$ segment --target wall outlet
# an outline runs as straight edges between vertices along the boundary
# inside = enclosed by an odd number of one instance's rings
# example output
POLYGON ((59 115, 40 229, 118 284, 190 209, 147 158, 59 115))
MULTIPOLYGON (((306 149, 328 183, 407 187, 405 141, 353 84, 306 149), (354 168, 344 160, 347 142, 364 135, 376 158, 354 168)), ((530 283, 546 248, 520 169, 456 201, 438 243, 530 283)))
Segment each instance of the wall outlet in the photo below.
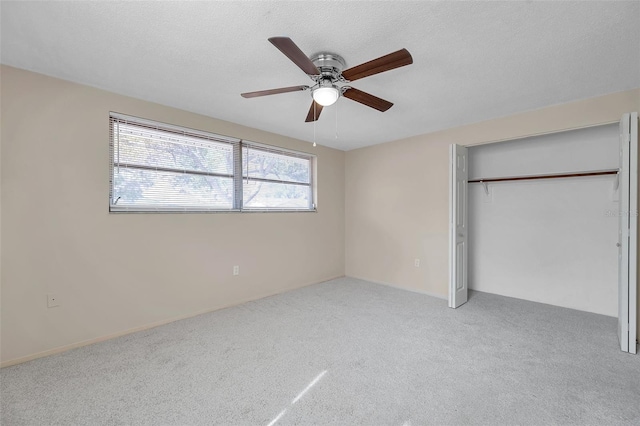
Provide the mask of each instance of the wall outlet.
POLYGON ((47 307, 49 308, 56 307, 60 305, 59 299, 56 294, 47 294, 47 307))
POLYGON ((233 275, 235 276, 239 275, 239 267, 240 266, 236 265, 234 266, 233 267, 233 275))
POLYGON ((414 262, 415 267, 420 267, 420 259, 415 259, 414 262))

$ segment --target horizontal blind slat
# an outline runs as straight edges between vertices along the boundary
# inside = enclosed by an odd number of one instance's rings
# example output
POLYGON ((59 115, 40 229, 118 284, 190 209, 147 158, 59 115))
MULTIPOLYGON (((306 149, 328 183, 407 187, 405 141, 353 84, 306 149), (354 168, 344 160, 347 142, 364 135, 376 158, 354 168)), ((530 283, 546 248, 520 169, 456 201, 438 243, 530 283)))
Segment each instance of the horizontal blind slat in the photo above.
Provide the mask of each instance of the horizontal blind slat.
POLYGON ((110 187, 110 206, 112 211, 125 212, 192 212, 229 211, 314 211, 312 179, 313 155, 227 137, 129 117, 111 113, 109 125, 110 187))

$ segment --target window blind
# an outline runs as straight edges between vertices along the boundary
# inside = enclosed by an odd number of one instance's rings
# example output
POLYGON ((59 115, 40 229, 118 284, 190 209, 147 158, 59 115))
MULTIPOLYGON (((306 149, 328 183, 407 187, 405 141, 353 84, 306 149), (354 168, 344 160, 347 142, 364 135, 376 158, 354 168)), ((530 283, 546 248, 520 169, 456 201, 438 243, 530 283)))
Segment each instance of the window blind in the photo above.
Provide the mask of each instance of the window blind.
POLYGON ((125 212, 262 211, 315 211, 313 187, 315 157, 312 155, 228 137, 112 113, 110 117, 110 212, 125 212))
POLYGON ((182 130, 142 121, 136 121, 111 115, 110 120, 110 142, 111 176, 110 210, 115 211, 183 211, 231 210, 238 208, 239 200, 235 190, 234 172, 239 164, 239 142, 231 139, 182 130))
POLYGON ((250 210, 308 210, 314 208, 312 186, 313 161, 311 156, 250 143, 243 143, 242 175, 243 179, 243 209, 250 210))

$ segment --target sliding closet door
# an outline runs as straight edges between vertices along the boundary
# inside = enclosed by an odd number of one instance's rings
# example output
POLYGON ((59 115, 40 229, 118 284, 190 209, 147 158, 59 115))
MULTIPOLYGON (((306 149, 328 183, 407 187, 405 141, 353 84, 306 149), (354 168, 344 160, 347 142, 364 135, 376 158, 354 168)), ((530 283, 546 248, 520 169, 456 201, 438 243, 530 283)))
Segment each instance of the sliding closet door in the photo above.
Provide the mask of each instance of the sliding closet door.
POLYGON ((619 301, 618 308, 618 334, 621 350, 625 352, 636 353, 637 289, 637 222, 638 206, 637 202, 638 190, 638 176, 637 172, 638 156, 638 117, 635 113, 624 115, 620 123, 620 162, 619 185, 620 196, 618 253, 619 261, 618 294, 619 301))
POLYGON ((467 238, 468 219, 467 204, 468 166, 468 155, 466 146, 450 145, 450 220, 449 227, 450 243, 449 266, 449 307, 456 308, 467 302, 468 297, 467 274, 467 253, 468 249, 467 238))

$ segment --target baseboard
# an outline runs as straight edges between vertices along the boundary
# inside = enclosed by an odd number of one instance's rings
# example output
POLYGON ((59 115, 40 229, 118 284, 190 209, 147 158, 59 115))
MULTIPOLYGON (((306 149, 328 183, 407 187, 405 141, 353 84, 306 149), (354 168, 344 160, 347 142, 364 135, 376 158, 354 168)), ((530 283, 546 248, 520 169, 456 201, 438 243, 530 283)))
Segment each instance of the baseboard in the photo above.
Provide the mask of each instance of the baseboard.
POLYGON ((440 299, 444 300, 448 300, 448 296, 446 296, 426 291, 409 288, 404 287, 389 283, 383 282, 361 277, 353 276, 346 276, 348 277, 370 282, 376 284, 382 285, 393 288, 397 289, 411 292, 421 294, 440 299))
POLYGON ((85 346, 97 343, 164 325, 177 321, 186 319, 239 305, 301 288, 344 277, 344 275, 341 275, 300 285, 284 288, 275 292, 271 292, 223 305, 155 322, 102 336, 58 347, 33 354, 1 362, 0 368, 12 366, 40 358, 57 354, 85 346))

